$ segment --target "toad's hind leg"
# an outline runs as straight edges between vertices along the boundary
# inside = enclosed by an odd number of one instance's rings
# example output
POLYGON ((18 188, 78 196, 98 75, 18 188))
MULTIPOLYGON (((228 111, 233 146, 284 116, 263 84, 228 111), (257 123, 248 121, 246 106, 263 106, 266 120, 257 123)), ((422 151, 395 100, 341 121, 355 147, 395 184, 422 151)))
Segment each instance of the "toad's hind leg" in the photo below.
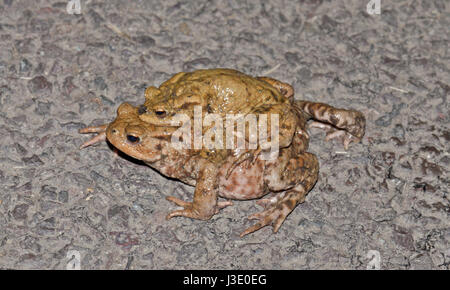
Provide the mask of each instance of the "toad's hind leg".
POLYGON ((287 159, 287 163, 280 165, 285 165, 285 169, 282 172, 278 171, 280 163, 283 163, 283 158, 276 163, 274 167, 267 172, 268 176, 267 181, 268 188, 277 191, 282 187, 290 188, 283 193, 272 193, 273 197, 260 200, 257 204, 264 205, 264 211, 249 216, 249 219, 255 219, 259 220, 256 224, 248 228, 240 234, 241 237, 260 229, 268 225, 272 225, 275 233, 277 232, 286 218, 295 208, 298 204, 304 202, 306 196, 317 181, 318 173, 318 161, 315 155, 308 153, 304 153, 295 158, 287 159))
POLYGON ((337 137, 343 136, 344 147, 347 151, 350 142, 359 142, 365 134, 365 123, 366 123, 364 115, 360 112, 355 110, 348 110, 335 108, 326 104, 304 101, 296 101, 295 105, 308 114, 311 118, 315 120, 316 122, 311 123, 310 127, 316 127, 329 130, 326 139, 327 141, 337 137))

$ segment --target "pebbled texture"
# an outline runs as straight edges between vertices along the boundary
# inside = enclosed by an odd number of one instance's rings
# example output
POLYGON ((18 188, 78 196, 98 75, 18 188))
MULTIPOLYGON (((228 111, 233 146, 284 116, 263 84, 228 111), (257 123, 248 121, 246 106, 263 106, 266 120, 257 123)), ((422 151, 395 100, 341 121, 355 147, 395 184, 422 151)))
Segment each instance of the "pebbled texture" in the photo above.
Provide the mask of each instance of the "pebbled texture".
POLYGON ((381 1, 381 15, 367 15, 365 1, 304 1, 298 6, 295 1, 82 1, 82 15, 66 14, 66 1, 9 1, 0 1, 0 221, 0 268, 66 269, 68 251, 79 250, 82 269, 326 269, 330 268, 365 269, 370 261, 366 254, 371 250, 380 251, 381 269, 448 269, 450 260, 449 155, 450 135, 448 101, 450 72, 448 63, 449 5, 445 0, 381 1), (78 150, 83 140, 77 130, 87 125, 98 125, 111 121, 119 104, 125 101, 140 105, 147 85, 158 85, 176 72, 208 67, 229 67, 254 75, 267 75, 293 85, 297 98, 317 101, 344 108, 351 107, 364 113, 367 119, 366 136, 345 154, 339 142, 325 142, 323 130, 311 129, 310 151, 318 156, 320 167, 319 180, 304 204, 300 204, 274 236, 267 227, 243 239, 238 238, 239 232, 253 223, 245 217, 261 210, 251 201, 237 202, 207 222, 184 219, 165 220, 165 215, 174 206, 164 198, 170 194, 186 201, 192 197, 192 189, 163 177, 140 163, 114 153, 105 143, 92 150, 78 150))

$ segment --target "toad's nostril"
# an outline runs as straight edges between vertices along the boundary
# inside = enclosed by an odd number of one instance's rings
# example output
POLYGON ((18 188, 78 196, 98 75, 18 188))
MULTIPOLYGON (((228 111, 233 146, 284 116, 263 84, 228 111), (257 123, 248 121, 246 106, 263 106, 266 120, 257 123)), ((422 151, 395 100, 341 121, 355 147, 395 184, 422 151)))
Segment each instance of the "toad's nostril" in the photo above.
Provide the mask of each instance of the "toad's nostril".
POLYGON ((116 129, 112 129, 111 132, 113 134, 118 134, 118 130, 116 129))
POLYGON ((127 139, 129 142, 134 144, 140 142, 140 138, 132 135, 127 135, 127 139))

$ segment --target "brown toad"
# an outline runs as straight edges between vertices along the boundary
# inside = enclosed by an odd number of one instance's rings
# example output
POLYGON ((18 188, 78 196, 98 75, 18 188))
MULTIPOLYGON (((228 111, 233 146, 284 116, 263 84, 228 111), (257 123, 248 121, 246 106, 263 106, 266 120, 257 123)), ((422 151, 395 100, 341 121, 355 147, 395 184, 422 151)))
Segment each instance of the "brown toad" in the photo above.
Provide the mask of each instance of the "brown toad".
MULTIPOLYGON (((276 233, 282 223, 298 204, 304 201, 307 194, 315 184, 318 174, 318 159, 312 154, 307 152, 309 139, 306 128, 308 119, 314 119, 313 125, 330 130, 326 139, 343 136, 345 148, 352 141, 359 141, 364 134, 365 118, 360 112, 334 108, 325 104, 294 100, 291 86, 269 78, 254 78, 232 70, 200 70, 205 78, 196 78, 184 79, 185 73, 177 74, 158 89, 152 87, 147 90, 145 107, 134 107, 125 102, 118 109, 116 119, 108 125, 81 129, 81 133, 100 133, 95 137, 81 146, 85 147, 106 138, 114 146, 125 153, 144 162, 169 177, 178 179, 195 187, 193 202, 182 201, 174 197, 166 198, 184 208, 170 213, 167 217, 182 216, 205 220, 210 218, 222 208, 233 204, 228 200, 219 202, 218 197, 239 200, 255 199, 268 195, 257 203, 265 207, 262 212, 251 215, 249 219, 257 219, 258 222, 241 233, 241 237, 270 224, 276 233), (277 157, 265 161, 260 154, 255 154, 253 160, 243 162, 241 157, 234 154, 219 154, 221 158, 208 158, 217 154, 214 150, 208 151, 209 155, 205 156, 205 149, 174 148, 172 137, 179 128, 169 122, 174 115, 182 113, 192 117, 195 104, 205 108, 207 113, 227 114, 231 113, 254 114, 284 114, 284 118, 280 118, 280 147, 277 157), (209 88, 202 86, 209 82, 209 88)), ((224 153, 234 149, 223 149, 224 153)))
MULTIPOLYGON (((146 122, 157 125, 169 125, 176 114, 185 114, 193 119, 195 108, 200 108, 202 114, 214 114, 223 118, 232 114, 239 115, 243 118, 251 113, 257 116, 265 114, 269 116, 267 126, 269 136, 271 125, 271 115, 275 114, 280 117, 279 136, 279 147, 283 148, 290 145, 295 131, 297 118, 292 109, 290 99, 293 95, 293 89, 288 85, 266 77, 254 78, 232 69, 209 69, 190 72, 181 72, 176 74, 158 88, 152 86, 147 89, 145 94, 146 100, 144 105, 140 107, 140 118, 146 122)), ((261 150, 247 150, 239 153, 240 157, 235 160, 236 165, 249 157, 255 158, 261 150)), ((232 151, 222 151, 214 150, 212 156, 217 160, 227 158, 232 151)), ((201 129, 203 134, 211 128, 212 124, 201 129)), ((248 130, 245 135, 245 140, 249 142, 250 136, 248 130)), ((211 155, 209 150, 204 149, 208 153, 204 155, 211 155)))
MULTIPOLYGON (((216 114, 223 118, 231 114, 237 114, 244 116, 251 114, 258 115, 275 115, 279 116, 278 124, 279 148, 284 148, 290 146, 295 133, 307 135, 306 128, 298 116, 303 113, 302 102, 293 102, 294 90, 290 85, 268 77, 252 77, 232 69, 207 69, 191 72, 180 72, 165 82, 158 88, 151 86, 145 92, 146 101, 139 109, 140 117, 143 121, 157 125, 169 125, 175 116, 179 114, 185 114, 193 119, 195 108, 200 107, 203 114, 216 114), (297 110, 293 108, 293 103, 297 103, 297 110)), ((344 146, 346 150, 351 142, 358 142, 362 136, 364 128, 364 121, 362 116, 359 112, 351 111, 330 111, 324 112, 326 107, 322 106, 321 113, 336 113, 336 115, 324 115, 323 118, 334 118, 343 121, 353 119, 355 124, 342 124, 346 129, 334 134, 341 134, 344 138, 344 146)), ((232 153, 237 155, 231 170, 238 164, 250 158, 255 159, 261 150, 260 146, 255 150, 246 150, 238 152, 215 150, 212 155, 217 160, 226 158, 232 153)), ((267 135, 271 134, 271 118, 268 116, 267 135)), ((317 122, 312 124, 331 129, 333 129, 317 122)), ((250 139, 249 132, 245 131, 245 141, 250 139)), ((204 134, 211 126, 202 127, 204 134)), ((204 155, 212 156, 210 151, 203 149, 209 153, 204 155)))

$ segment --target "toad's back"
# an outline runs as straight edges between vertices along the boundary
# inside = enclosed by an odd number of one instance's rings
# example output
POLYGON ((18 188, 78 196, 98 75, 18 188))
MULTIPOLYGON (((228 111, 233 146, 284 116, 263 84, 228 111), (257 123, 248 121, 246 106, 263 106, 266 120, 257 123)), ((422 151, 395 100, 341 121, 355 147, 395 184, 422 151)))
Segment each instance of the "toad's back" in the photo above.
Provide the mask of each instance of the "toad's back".
POLYGON ((226 114, 249 113, 258 113, 258 108, 263 111, 273 105, 290 102, 278 90, 265 81, 247 75, 232 69, 211 69, 209 70, 199 70, 187 73, 183 72, 176 74, 172 78, 165 82, 156 90, 149 90, 149 95, 146 96, 146 107, 151 108, 163 104, 171 104, 172 112, 188 111, 192 111, 192 106, 199 105, 203 107, 210 113, 226 114))

